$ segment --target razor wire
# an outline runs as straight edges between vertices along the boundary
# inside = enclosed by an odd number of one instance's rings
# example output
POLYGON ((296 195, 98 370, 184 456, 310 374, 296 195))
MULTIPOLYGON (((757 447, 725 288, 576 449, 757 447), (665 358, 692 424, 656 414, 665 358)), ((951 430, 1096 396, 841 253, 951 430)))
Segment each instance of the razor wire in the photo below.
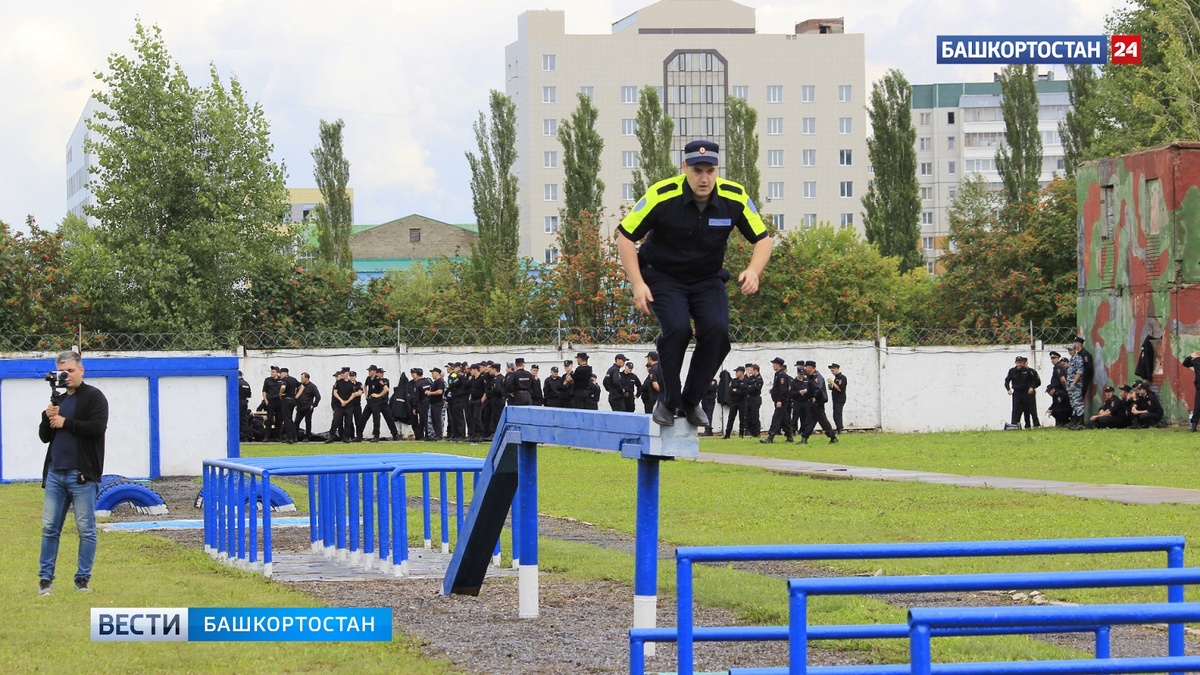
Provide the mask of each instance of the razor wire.
MULTIPOLYGON (((15 353, 52 353, 76 347, 88 351, 115 352, 207 351, 228 352, 258 350, 363 348, 368 349, 449 348, 513 346, 618 345, 655 343, 660 334, 658 325, 633 322, 616 326, 590 327, 400 327, 298 331, 278 330, 225 331, 210 333, 123 333, 85 330, 71 334, 33 335, 0 335, 0 351, 15 353)), ((1048 347, 1067 344, 1077 333, 1075 327, 1006 327, 972 328, 913 326, 886 323, 747 326, 739 324, 730 325, 730 341, 737 343, 793 343, 860 342, 914 347, 1034 345, 1039 342, 1048 347)))

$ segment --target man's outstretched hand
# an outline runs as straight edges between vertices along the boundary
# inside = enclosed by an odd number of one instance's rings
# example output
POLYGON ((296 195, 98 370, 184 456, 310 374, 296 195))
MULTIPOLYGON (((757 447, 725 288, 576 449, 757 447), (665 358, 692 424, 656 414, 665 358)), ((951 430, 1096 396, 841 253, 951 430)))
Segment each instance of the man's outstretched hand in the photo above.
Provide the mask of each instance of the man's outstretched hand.
POLYGON ((745 295, 753 295, 759 290, 759 274, 755 271, 748 268, 741 273, 738 277, 738 281, 741 282, 741 292, 745 295))
POLYGON ((653 303, 654 299, 648 285, 643 282, 639 283, 633 283, 633 299, 635 307, 639 312, 649 315, 651 312, 650 303, 653 303))

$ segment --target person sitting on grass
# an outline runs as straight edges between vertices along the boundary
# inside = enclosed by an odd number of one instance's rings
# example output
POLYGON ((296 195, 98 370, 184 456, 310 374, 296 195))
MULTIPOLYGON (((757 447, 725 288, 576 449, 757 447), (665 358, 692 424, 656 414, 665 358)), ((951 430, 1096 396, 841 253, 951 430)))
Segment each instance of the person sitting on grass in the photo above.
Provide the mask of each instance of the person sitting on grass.
POLYGON ((1103 390, 1103 401, 1099 413, 1090 417, 1087 428, 1124 428, 1129 426, 1128 408, 1124 399, 1116 395, 1115 390, 1111 385, 1106 385, 1103 390))
POLYGON ((1132 420, 1130 428, 1147 428, 1157 426, 1163 416, 1163 408, 1157 395, 1151 390, 1148 382, 1140 381, 1134 385, 1134 399, 1130 408, 1130 416, 1132 420))

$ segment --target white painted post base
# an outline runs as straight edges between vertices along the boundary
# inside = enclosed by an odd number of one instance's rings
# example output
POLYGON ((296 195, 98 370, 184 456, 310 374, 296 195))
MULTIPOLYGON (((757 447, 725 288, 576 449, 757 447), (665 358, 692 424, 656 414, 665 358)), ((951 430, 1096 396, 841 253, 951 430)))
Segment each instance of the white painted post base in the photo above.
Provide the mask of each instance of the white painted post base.
POLYGON ((539 588, 538 565, 527 565, 519 568, 518 574, 519 596, 519 618, 537 618, 539 614, 539 588))
POLYGON ((441 554, 450 554, 449 542, 441 542, 441 554))
POLYGON ((513 557, 511 564, 511 568, 514 570, 520 570, 520 562, 519 558, 513 557))
POLYGON ((362 558, 361 551, 355 550, 350 553, 350 566, 358 566, 361 562, 362 558))
MULTIPOLYGON (((634 596, 634 628, 656 628, 657 596, 634 596)), ((648 658, 654 656, 656 643, 647 641, 644 645, 644 655, 648 658)))
POLYGON ((265 577, 270 578, 272 575, 272 567, 273 563, 268 563, 263 565, 263 572, 265 577))
POLYGON ((424 549, 429 550, 433 549, 432 548, 432 540, 430 539, 424 539, 423 542, 424 549))
POLYGON ((498 567, 501 565, 501 556, 498 554, 492 556, 492 565, 498 567))
POLYGON ((312 553, 320 553, 323 549, 323 544, 319 542, 312 542, 310 546, 312 553))

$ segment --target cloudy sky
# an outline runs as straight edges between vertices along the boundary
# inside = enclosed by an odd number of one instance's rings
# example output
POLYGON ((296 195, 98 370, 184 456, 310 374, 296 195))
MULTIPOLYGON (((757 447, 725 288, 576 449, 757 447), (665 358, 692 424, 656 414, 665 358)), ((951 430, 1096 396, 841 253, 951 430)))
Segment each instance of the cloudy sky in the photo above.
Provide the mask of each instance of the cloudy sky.
MULTIPOLYGON (((527 9, 565 9, 567 33, 610 33, 612 24, 651 0, 437 0, 345 0, 335 3, 306 0, 117 0, 60 2, 8 4, 0 30, 0 219, 14 225, 32 213, 44 227, 56 224, 65 213, 65 146, 101 70, 112 52, 129 53, 135 19, 161 26, 168 49, 196 84, 202 84, 211 62, 224 77, 237 76, 252 99, 261 102, 270 121, 277 159, 286 163, 289 187, 314 186, 310 150, 316 143, 318 120, 344 118, 358 224, 378 223, 415 212, 451 222, 472 221, 465 151, 474 150, 471 124, 486 103, 489 89, 503 89, 504 47, 516 39, 516 16, 527 9)), ((937 66, 934 41, 937 34, 1097 35, 1104 32, 1104 18, 1126 0, 891 0, 743 0, 756 9, 759 33, 791 33, 796 22, 809 18, 844 16, 847 32, 866 34, 867 81, 878 79, 888 68, 900 68, 913 83, 991 80, 993 66, 937 66)))

